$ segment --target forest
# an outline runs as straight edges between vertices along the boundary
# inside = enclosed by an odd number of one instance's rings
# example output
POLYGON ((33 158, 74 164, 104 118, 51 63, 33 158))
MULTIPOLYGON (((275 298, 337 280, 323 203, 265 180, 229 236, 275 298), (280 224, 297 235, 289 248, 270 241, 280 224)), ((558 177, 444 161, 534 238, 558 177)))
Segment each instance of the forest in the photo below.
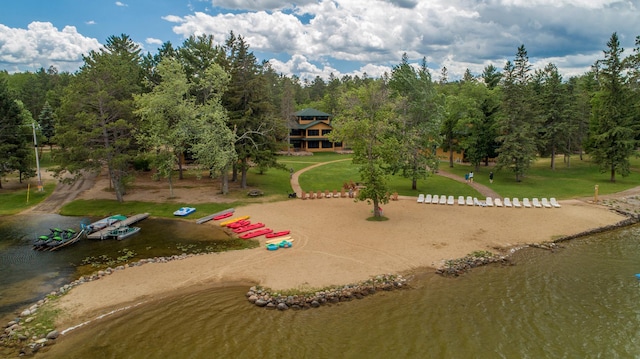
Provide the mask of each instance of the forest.
POLYGON ((333 115, 331 141, 346 143, 353 151, 353 162, 359 166, 362 182, 368 186, 360 195, 376 204, 389 200, 384 176, 397 172, 414 182, 444 165, 436 155, 437 148, 449 154, 449 166, 453 166, 453 151, 464 153, 466 161, 477 167, 494 162, 498 171, 510 171, 518 181, 523 180, 531 163, 538 157, 551 157, 551 166, 570 166, 572 157, 588 154, 612 180, 630 174, 629 157, 634 155, 640 135, 640 36, 636 37, 635 48, 625 53, 615 32, 609 37, 601 57, 585 74, 564 79, 553 62, 534 71, 524 44, 515 49, 513 59, 503 64, 487 65, 480 75, 467 70, 461 79, 449 82, 447 69, 428 69, 425 56, 419 65, 411 63, 405 54, 391 70, 379 78, 352 76, 306 79, 278 74, 267 61, 259 62, 242 36, 231 33, 220 46, 210 35, 192 36, 177 47, 167 41, 153 54, 145 53, 126 35, 108 37, 102 49, 84 55, 84 63, 76 73, 59 72, 55 67, 20 73, 0 72, 0 179, 17 172, 21 180, 35 176, 34 129, 39 139, 37 146, 52 148, 57 174, 72 180, 86 171, 107 170, 117 200, 122 203, 128 177, 137 170, 152 169, 170 184, 182 175, 185 156, 221 180, 221 193, 228 193, 230 180, 245 186, 248 168, 257 167, 262 171, 279 167, 277 155, 289 147, 288 138, 297 110, 311 107, 333 115))

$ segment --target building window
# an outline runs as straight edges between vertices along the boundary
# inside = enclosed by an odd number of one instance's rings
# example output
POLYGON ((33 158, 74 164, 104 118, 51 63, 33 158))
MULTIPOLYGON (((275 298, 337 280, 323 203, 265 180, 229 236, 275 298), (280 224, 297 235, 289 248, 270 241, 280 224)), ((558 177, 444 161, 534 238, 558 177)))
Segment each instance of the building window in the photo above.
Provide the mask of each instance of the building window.
POLYGON ((307 144, 307 148, 319 148, 319 141, 309 141, 307 144))
POLYGON ((322 132, 322 136, 324 136, 328 135, 331 131, 331 129, 323 129, 322 132))
POLYGON ((303 135, 302 130, 298 129, 292 129, 290 133, 291 136, 299 136, 303 135))
POLYGON ((331 142, 329 141, 324 140, 323 142, 322 140, 322 148, 331 148, 333 147, 331 142))
POLYGON ((342 147, 342 142, 335 142, 334 145, 334 147, 342 147))
POLYGON ((309 129, 311 130, 307 130, 307 136, 319 136, 319 130, 315 129, 315 130, 313 129, 309 129))

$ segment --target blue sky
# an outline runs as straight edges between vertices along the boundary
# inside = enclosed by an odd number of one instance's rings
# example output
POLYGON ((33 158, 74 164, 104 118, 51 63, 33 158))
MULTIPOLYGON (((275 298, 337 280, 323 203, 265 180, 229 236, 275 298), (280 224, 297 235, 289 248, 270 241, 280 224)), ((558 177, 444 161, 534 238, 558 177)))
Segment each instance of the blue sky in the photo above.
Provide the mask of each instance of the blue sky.
POLYGON ((565 77, 584 73, 601 55, 612 32, 617 32, 627 55, 633 50, 635 37, 640 35, 640 0, 301 0, 293 2, 284 0, 18 0, 3 2, 0 14, 0 71, 34 71, 54 65, 60 70, 74 72, 82 65, 82 55, 99 48, 110 35, 128 34, 146 52, 155 53, 160 44, 168 40, 178 47, 190 34, 211 34, 222 43, 231 30, 244 37, 260 60, 269 60, 276 71, 305 78, 366 74, 375 78, 398 64, 403 53, 407 53, 411 62, 418 63, 425 56, 435 79, 443 66, 447 67, 451 79, 459 78, 468 67, 477 76, 489 63, 500 69, 514 57, 518 46, 524 43, 534 68, 541 68, 549 62, 555 63, 565 77))

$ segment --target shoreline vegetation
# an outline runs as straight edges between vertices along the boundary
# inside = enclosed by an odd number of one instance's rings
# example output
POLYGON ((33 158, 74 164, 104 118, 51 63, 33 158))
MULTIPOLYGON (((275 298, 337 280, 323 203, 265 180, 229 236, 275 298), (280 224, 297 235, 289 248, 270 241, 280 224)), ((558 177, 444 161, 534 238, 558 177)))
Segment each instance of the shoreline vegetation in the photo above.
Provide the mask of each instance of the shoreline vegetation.
MULTIPOLYGON (((639 221, 638 188, 602 198, 598 205, 588 200, 563 200, 561 209, 511 209, 458 207, 416 204, 415 200, 406 198, 385 205, 385 214, 392 220, 380 222, 369 222, 370 205, 345 199, 262 201, 236 207, 237 214, 246 214, 278 229, 289 228, 296 239, 293 249, 270 253, 262 248, 220 253, 187 254, 162 258, 153 258, 99 271, 89 276, 84 276, 58 289, 20 313, 16 320, 5 324, 1 344, 29 355, 55 342, 59 336, 113 311, 125 310, 140 303, 187 290, 201 290, 240 282, 248 287, 246 300, 254 306, 280 310, 312 308, 366 297, 380 291, 409 288, 413 275, 430 271, 446 276, 458 276, 478 266, 490 264, 509 265, 511 254, 520 249, 530 247, 554 251, 561 247, 561 242, 634 224, 639 221), (114 288, 127 295, 116 295, 114 288), (155 283, 148 283, 151 276, 155 283)), ((104 178, 98 178, 92 189, 85 191, 77 198, 83 200, 109 198, 104 178)), ((148 192, 133 190, 131 197, 135 200, 137 191, 143 198, 148 192)), ((178 201, 189 201, 183 193, 178 201)))

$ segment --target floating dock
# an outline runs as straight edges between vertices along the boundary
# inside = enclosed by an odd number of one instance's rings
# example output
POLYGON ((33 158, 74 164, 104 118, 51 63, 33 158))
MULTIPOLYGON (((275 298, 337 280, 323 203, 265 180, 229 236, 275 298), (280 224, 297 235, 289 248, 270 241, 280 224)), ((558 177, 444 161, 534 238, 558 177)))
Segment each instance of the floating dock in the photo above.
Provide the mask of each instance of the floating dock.
POLYGON ((123 226, 128 226, 132 224, 140 221, 149 217, 150 213, 142 213, 144 214, 139 214, 126 218, 125 220, 119 221, 112 225, 101 230, 88 234, 87 237, 89 239, 103 239, 108 238, 108 233, 113 230, 123 226))

